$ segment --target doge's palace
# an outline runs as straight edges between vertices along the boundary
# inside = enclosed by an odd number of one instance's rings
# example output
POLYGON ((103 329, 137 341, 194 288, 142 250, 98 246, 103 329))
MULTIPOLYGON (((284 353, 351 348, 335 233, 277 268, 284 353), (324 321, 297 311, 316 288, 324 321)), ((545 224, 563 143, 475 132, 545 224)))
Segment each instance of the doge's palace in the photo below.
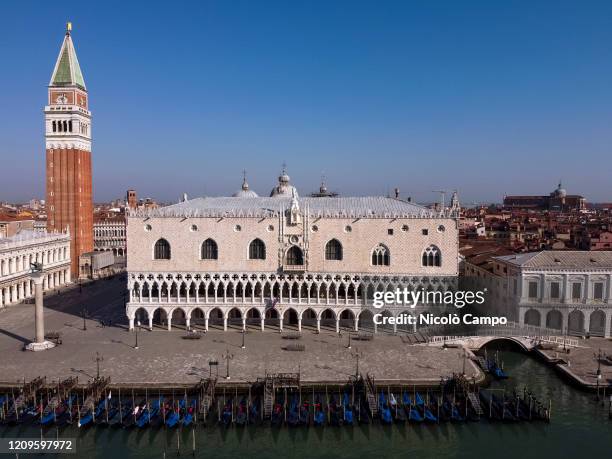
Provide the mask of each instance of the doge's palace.
POLYGON ((456 289, 458 270, 458 201, 449 209, 433 210, 398 198, 382 197, 300 197, 284 170, 268 197, 260 197, 250 189, 245 179, 241 189, 231 197, 203 197, 156 209, 131 211, 127 219, 127 259, 129 300, 125 308, 131 330, 136 325, 172 329, 173 325, 188 328, 233 327, 283 330, 288 327, 301 331, 303 327, 359 330, 365 328, 377 330, 372 320, 374 313, 395 316, 408 311, 402 308, 373 309, 373 292, 401 288, 446 291, 456 289))

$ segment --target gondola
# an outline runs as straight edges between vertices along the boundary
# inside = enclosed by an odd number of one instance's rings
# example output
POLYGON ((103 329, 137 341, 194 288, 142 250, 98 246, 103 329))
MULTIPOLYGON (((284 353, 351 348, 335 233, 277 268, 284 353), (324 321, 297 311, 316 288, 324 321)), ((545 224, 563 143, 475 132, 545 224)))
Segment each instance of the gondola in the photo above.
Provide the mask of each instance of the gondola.
POLYGON ((221 424, 225 427, 229 427, 231 424, 233 420, 233 405, 231 397, 230 399, 226 401, 223 407, 221 414, 220 420, 221 424))
POLYGON ((93 424, 95 417, 99 416, 104 407, 105 400, 101 400, 98 404, 96 408, 86 407, 84 412, 82 412, 77 424, 78 428, 87 427, 93 424))
POLYGON ((187 427, 194 423, 194 416, 196 412, 197 404, 197 400, 193 399, 189 405, 190 406, 186 407, 184 416, 182 420, 182 426, 187 427))
POLYGON ((299 420, 300 425, 304 426, 308 426, 310 423, 310 403, 307 401, 303 401, 300 407, 299 420))
POLYGON ((396 423, 405 423, 407 418, 406 417, 406 413, 402 404, 401 401, 398 401, 393 393, 389 394, 390 407, 393 418, 396 423))
POLYGON ((402 400, 404 405, 404 409, 408 417, 408 421, 418 423, 425 421, 423 417, 417 408, 412 404, 412 400, 408 394, 408 393, 404 392, 402 396, 402 400))
POLYGON ((384 424, 392 424, 393 420, 390 409, 385 396, 382 391, 379 395, 379 413, 380 421, 384 424))
POLYGON ((459 410, 455 404, 447 397, 445 397, 443 403, 442 407, 445 414, 450 420, 452 422, 464 422, 465 418, 461 414, 459 410))
POLYGON ((150 408, 149 419, 149 426, 153 428, 159 428, 163 426, 167 415, 167 410, 165 406, 164 397, 160 395, 157 399, 153 400, 150 408))
POLYGON ((342 405, 343 409, 344 419, 343 417, 344 424, 349 425, 353 425, 354 419, 354 414, 353 407, 350 402, 348 393, 345 392, 343 395, 342 405))
POLYGON ((320 401, 319 397, 316 397, 314 405, 314 409, 313 422, 315 426, 322 426, 325 424, 326 418, 325 412, 323 407, 320 401))
POLYGON ((69 425, 73 424, 74 420, 76 417, 76 407, 77 395, 71 395, 68 399, 63 401, 64 408, 63 412, 57 415, 54 422, 55 426, 60 428, 69 425))
POLYGON ((431 412, 436 414, 439 422, 449 422, 451 419, 451 415, 444 409, 443 402, 444 401, 443 397, 439 398, 434 396, 430 398, 430 404, 429 404, 431 412))
POLYGON ((160 420, 161 418, 159 415, 160 407, 162 400, 161 396, 159 399, 155 399, 151 404, 146 403, 137 415, 136 421, 136 425, 140 428, 146 427, 150 424, 152 424, 152 420, 155 419, 160 420))
POLYGON ((179 425, 180 418, 181 402, 184 406, 184 400, 180 400, 177 405, 173 403, 171 408, 166 411, 165 421, 165 425, 169 428, 173 428, 179 425))
POLYGON ((249 424, 258 424, 262 422, 260 409, 261 405, 261 401, 260 397, 256 397, 254 401, 252 401, 249 407, 249 424))
POLYGON ((361 398, 358 399, 357 407, 358 413, 357 411, 358 420, 360 424, 369 424, 371 419, 371 411, 369 405, 361 398))
POLYGON ((100 414, 100 416, 96 418, 96 425, 100 426, 105 427, 109 426, 110 421, 116 416, 119 410, 117 403, 113 400, 106 398, 104 408, 100 414))
POLYGON ((108 423, 109 427, 119 427, 122 423, 123 418, 127 413, 129 414, 131 410, 131 401, 123 401, 119 400, 117 404, 117 408, 113 416, 109 416, 108 423))
POLYGON ((59 397, 54 397, 48 404, 39 420, 39 424, 45 426, 55 424, 67 414, 68 416, 70 415, 69 410, 71 410, 75 398, 76 397, 72 396, 67 400, 62 401, 59 397))
POLYGON ((343 420, 343 416, 341 408, 336 397, 332 395, 329 401, 328 406, 329 419, 330 425, 334 426, 338 426, 342 425, 343 420))
POLYGON ((284 413, 282 404, 278 403, 273 404, 273 408, 271 416, 271 425, 275 427, 280 427, 283 423, 284 417, 284 413))
POLYGON ((243 396, 238 405, 236 415, 236 421, 235 421, 237 426, 245 426, 248 421, 248 412, 247 401, 243 396))
POLYGON ((418 391, 415 397, 415 401, 416 406, 423 418, 425 422, 433 423, 438 421, 437 418, 431 411, 418 391))
POLYGON ((300 419, 299 406, 299 401, 298 396, 294 394, 291 399, 288 410, 287 415, 287 424, 291 427, 298 427, 300 419))
POLYGON ((504 371, 497 363, 496 361, 492 360, 487 360, 487 368, 490 374, 491 374, 495 377, 494 378, 499 380, 508 379, 508 376, 504 371))

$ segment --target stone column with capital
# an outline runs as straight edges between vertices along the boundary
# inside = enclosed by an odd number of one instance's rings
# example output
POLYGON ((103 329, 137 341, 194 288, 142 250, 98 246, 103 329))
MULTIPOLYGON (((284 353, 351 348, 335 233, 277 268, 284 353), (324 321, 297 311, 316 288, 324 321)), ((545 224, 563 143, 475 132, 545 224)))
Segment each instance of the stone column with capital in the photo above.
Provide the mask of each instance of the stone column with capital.
POLYGON ((43 297, 43 282, 45 275, 40 271, 33 271, 31 274, 35 289, 35 341, 27 345, 26 349, 33 351, 41 351, 55 347, 55 343, 45 341, 44 320, 43 297))

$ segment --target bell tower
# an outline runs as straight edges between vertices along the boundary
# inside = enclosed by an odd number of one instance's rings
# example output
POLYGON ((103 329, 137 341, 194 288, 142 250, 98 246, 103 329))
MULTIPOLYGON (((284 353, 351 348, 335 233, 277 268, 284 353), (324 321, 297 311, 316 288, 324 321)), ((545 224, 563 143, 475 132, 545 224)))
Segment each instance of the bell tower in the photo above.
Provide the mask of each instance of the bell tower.
POLYGON ((81 254, 93 250, 93 211, 92 188, 91 143, 91 117, 87 90, 71 36, 72 24, 68 22, 64 38, 52 75, 48 89, 48 102, 44 109, 46 150, 46 193, 47 227, 48 231, 69 232, 71 236, 71 271, 73 279, 79 277, 78 259, 81 254))

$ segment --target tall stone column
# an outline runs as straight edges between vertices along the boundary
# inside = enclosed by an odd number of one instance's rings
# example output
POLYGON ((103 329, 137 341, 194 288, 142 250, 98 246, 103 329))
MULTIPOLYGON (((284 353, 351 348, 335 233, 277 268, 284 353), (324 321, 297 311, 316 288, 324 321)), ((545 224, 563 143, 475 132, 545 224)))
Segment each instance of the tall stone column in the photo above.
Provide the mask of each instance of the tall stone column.
POLYGON ((34 283, 35 291, 35 341, 27 345, 26 349, 33 351, 41 351, 55 347, 55 343, 45 341, 44 320, 43 299, 43 282, 45 275, 41 272, 32 272, 31 276, 34 283))
POLYGON ((35 343, 44 343, 44 321, 43 298, 43 294, 42 275, 37 273, 32 275, 34 281, 35 287, 35 324, 36 336, 35 343))

